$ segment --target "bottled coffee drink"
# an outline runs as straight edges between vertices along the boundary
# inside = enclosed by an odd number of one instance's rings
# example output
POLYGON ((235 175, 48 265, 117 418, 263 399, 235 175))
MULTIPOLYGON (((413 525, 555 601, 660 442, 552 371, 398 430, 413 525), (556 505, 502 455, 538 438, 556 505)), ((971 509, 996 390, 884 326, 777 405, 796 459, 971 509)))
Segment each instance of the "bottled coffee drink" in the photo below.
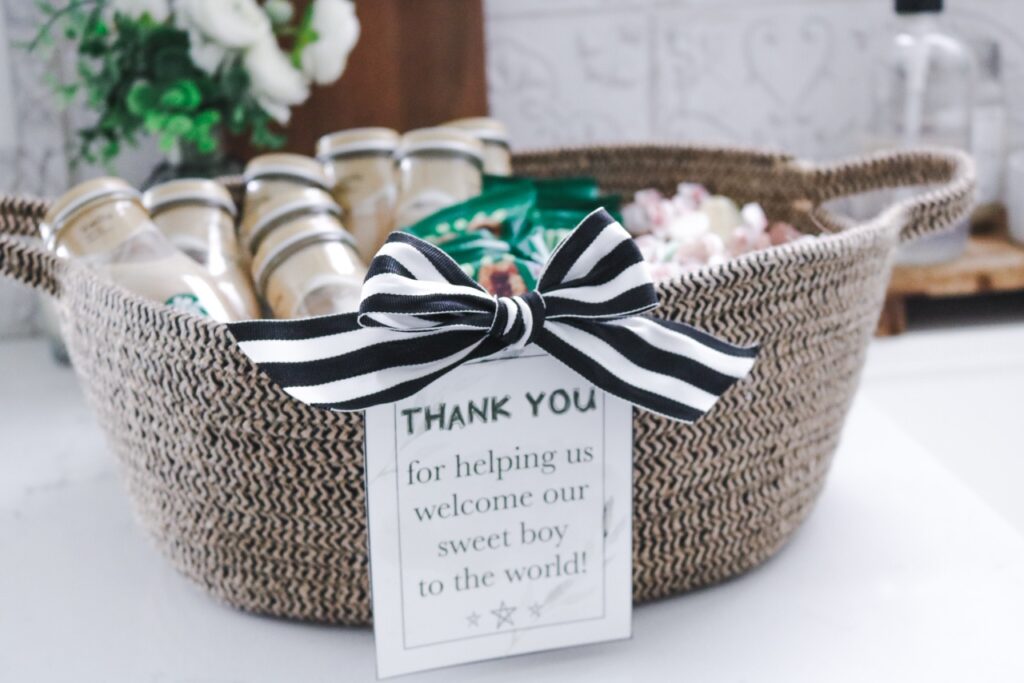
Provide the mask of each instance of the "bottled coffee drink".
POLYGON ((384 242, 393 228, 394 211, 397 194, 393 161, 393 155, 400 137, 395 131, 385 128, 360 128, 333 133, 320 138, 317 145, 317 156, 324 164, 332 189, 332 195, 343 209, 345 226, 355 238, 362 258, 368 262, 384 242))
POLYGON ((144 194, 142 200, 153 221, 176 247, 205 268, 214 279, 222 295, 231 305, 235 314, 242 319, 259 318, 259 305, 254 292, 246 261, 239 245, 235 230, 236 207, 227 189, 217 181, 202 179, 180 179, 155 186, 144 194))
POLYGON ((341 208, 325 191, 313 188, 305 188, 278 195, 266 203, 252 227, 249 244, 253 251, 252 272, 257 289, 276 318, 292 318, 358 311, 362 283, 366 273, 366 267, 356 252, 354 239, 343 227, 340 221, 341 208))
POLYGON ((484 173, 491 175, 508 176, 512 174, 512 164, 507 129, 501 121, 488 117, 472 117, 454 120, 444 125, 462 130, 474 136, 483 144, 484 152, 484 173))
POLYGON ((255 157, 247 165, 244 172, 245 190, 245 197, 243 205, 243 222, 255 219, 262 205, 278 194, 299 188, 312 187, 326 191, 330 191, 330 183, 322 164, 313 158, 297 154, 285 153, 273 153, 255 157))
POLYGON ((399 181, 399 195, 395 218, 395 228, 404 228, 441 209, 466 200, 479 194, 482 188, 483 146, 476 138, 464 131, 452 128, 427 128, 408 132, 402 138, 396 153, 399 181))
POLYGON ((40 227, 45 243, 59 255, 82 261, 108 279, 144 297, 176 308, 224 322, 240 319, 232 306, 221 294, 215 281, 205 269, 176 248, 152 221, 143 206, 138 192, 122 180, 114 178, 99 178, 76 186, 54 202, 40 227))

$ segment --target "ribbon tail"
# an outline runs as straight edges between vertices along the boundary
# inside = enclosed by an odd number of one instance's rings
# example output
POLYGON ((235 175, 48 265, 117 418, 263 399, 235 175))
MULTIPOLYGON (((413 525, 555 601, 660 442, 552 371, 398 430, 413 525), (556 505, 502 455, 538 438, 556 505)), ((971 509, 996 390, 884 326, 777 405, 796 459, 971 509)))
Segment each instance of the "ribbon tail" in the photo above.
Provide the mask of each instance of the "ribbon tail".
POLYGON ((356 313, 295 320, 259 320, 227 324, 240 350, 289 395, 300 401, 321 408, 343 411, 353 411, 406 398, 466 361, 493 353, 496 349, 485 333, 475 330, 438 328, 412 332, 382 327, 361 327, 356 313))
POLYGON ((645 317, 632 317, 614 321, 568 320, 549 321, 536 339, 537 344, 557 359, 603 390, 650 411, 685 422, 693 422, 709 411, 728 388, 749 373, 756 359, 758 348, 736 346, 686 325, 645 317))

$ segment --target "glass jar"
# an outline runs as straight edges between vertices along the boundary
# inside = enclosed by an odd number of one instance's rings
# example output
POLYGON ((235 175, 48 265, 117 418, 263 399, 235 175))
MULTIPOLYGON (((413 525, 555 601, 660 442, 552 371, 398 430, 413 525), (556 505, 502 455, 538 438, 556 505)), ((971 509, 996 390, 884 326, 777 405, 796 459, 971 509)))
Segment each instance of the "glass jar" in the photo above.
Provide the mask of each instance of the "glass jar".
POLYGON ((239 246, 235 230, 236 207, 227 189, 216 181, 204 179, 181 179, 167 182, 149 189, 142 197, 143 206, 149 211, 153 221, 177 248, 205 268, 215 281, 222 295, 232 306, 237 317, 244 319, 259 318, 259 305, 255 295, 244 256, 239 246))
POLYGON ((295 318, 358 311, 362 284, 367 269, 355 250, 355 241, 340 223, 341 208, 327 193, 319 189, 307 188, 276 196, 266 204, 253 228, 250 243, 254 251, 252 273, 258 291, 276 318, 295 318))
POLYGON ((221 294, 213 278, 198 264, 176 248, 152 221, 141 203, 139 193, 121 179, 100 178, 77 185, 53 203, 40 227, 46 245, 60 256, 82 261, 108 279, 146 298, 192 313, 225 322, 239 319, 231 305, 221 294))
MULTIPOLYGON (((872 149, 929 146, 946 146, 970 150, 976 63, 968 47, 943 29, 941 22, 942 0, 894 0, 900 26, 873 72, 873 113, 869 129, 868 147, 872 149)), ((897 262, 907 264, 928 264, 956 259, 965 249, 969 231, 969 222, 966 218, 951 231, 921 239, 898 250, 897 262)), ((908 189, 880 199, 888 203, 921 191, 908 189)))
POLYGON ((317 145, 317 156, 324 164, 332 189, 332 195, 344 211, 345 225, 356 240, 361 257, 368 262, 382 245, 393 228, 394 210, 397 197, 393 158, 399 139, 398 133, 388 128, 359 128, 335 133, 321 137, 317 145))
POLYGON ((404 228, 443 208, 469 199, 479 194, 482 188, 483 146, 477 139, 465 132, 454 128, 428 128, 408 132, 402 138, 396 153, 396 161, 399 171, 399 188, 395 222, 396 228, 404 228))
POLYGON ((322 164, 315 159, 303 155, 287 153, 274 153, 254 157, 247 165, 244 172, 245 192, 242 215, 243 227, 245 221, 254 220, 262 205, 278 194, 299 188, 312 187, 326 191, 330 191, 330 183, 322 164))
POLYGON ((489 117, 472 117, 454 120, 442 125, 466 131, 475 137, 483 144, 484 154, 484 173, 489 175, 506 176, 512 175, 512 166, 507 127, 500 121, 489 117))
POLYGON ((1008 146, 1008 111, 1005 92, 1002 82, 1002 61, 999 43, 991 40, 978 43, 975 50, 980 56, 973 111, 971 149, 975 161, 979 205, 1000 204, 1003 200, 1003 182, 1008 146))

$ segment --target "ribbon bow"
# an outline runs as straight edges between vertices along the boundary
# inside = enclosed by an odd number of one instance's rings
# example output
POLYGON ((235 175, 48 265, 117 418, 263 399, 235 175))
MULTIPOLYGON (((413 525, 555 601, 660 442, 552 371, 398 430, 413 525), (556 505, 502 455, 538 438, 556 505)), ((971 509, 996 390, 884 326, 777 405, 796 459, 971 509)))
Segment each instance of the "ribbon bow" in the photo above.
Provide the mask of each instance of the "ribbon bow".
POLYGON ((534 343, 601 389, 646 409, 689 423, 709 410, 726 389, 749 372, 758 350, 732 345, 687 325, 639 315, 658 306, 657 293, 631 236, 602 208, 589 215, 555 250, 541 273, 536 290, 517 297, 495 297, 470 278, 449 256, 436 247, 407 233, 394 232, 372 261, 363 285, 360 312, 294 320, 265 320, 234 323, 228 326, 243 352, 295 399, 332 410, 358 410, 408 397, 463 362, 534 343))

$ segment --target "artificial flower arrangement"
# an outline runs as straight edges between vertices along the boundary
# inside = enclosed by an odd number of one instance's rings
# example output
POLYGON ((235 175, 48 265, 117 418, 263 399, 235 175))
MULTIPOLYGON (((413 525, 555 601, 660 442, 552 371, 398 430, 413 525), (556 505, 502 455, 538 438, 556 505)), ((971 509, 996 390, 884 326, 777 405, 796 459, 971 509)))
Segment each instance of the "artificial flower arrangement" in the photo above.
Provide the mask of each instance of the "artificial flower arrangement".
POLYGON ((76 80, 55 86, 67 103, 84 94, 85 105, 99 114, 94 122, 80 130, 74 161, 109 162, 127 145, 135 145, 141 134, 156 135, 165 154, 185 147, 201 156, 219 153, 222 133, 247 136, 254 146, 276 148, 285 142, 280 127, 288 123, 292 108, 308 99, 312 85, 328 85, 340 77, 361 29, 352 0, 312 0, 304 12, 297 13, 290 0, 124 0, 73 0, 63 5, 43 0, 40 5, 45 21, 29 47, 34 50, 55 46, 60 38, 76 46, 76 80))

